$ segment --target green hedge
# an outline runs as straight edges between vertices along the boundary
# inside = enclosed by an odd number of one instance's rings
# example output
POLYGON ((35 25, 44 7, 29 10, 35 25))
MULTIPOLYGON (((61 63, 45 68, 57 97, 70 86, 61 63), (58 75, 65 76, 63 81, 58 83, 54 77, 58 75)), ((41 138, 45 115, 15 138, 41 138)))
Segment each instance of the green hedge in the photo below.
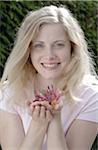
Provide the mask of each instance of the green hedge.
MULTIPOLYGON (((97 10, 98 2, 93 0, 87 1, 56 1, 58 0, 52 1, 53 0, 47 1, 23 1, 19 0, 21 1, 0 1, 0 76, 1 78, 2 74, 7 57, 8 59, 9 53, 10 53, 14 43, 15 37, 15 35, 24 17, 27 13, 28 11, 35 10, 40 7, 52 4, 59 6, 60 5, 67 5, 67 6, 78 20, 79 21, 81 26, 84 31, 86 37, 87 43, 88 41, 89 51, 91 51, 92 52, 94 56, 93 57, 94 60, 96 65, 95 66, 97 74, 98 72, 98 67, 97 69, 98 64, 97 53, 98 53, 97 44, 97 10)), ((97 150, 98 146, 96 141, 93 146, 92 150, 97 150)))
POLYGON ((98 64, 97 53, 98 53, 97 46, 97 3, 98 5, 97 1, 92 1, 94 0, 88 1, 53 1, 49 0, 51 1, 17 1, 19 2, 13 1, 0 1, 0 77, 1 77, 3 70, 5 62, 13 46, 15 35, 20 25, 22 20, 27 13, 28 11, 37 9, 38 8, 48 5, 53 4, 58 6, 59 5, 67 5, 67 6, 78 20, 79 20, 80 24, 82 27, 85 33, 86 39, 88 43, 89 49, 93 54, 94 55, 93 57, 96 65, 95 66, 97 74, 98 72, 98 67, 97 69, 98 64))

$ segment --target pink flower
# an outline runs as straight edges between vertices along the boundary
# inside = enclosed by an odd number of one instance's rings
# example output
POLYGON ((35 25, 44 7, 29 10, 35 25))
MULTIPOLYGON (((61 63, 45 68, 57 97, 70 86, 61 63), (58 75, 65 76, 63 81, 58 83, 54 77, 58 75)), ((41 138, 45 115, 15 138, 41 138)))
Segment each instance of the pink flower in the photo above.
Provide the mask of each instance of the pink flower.
POLYGON ((52 108, 57 110, 57 109, 61 108, 61 107, 63 104, 61 99, 62 93, 61 91, 53 88, 53 86, 50 87, 48 86, 47 90, 42 93, 36 92, 35 99, 34 98, 33 102, 36 101, 48 101, 49 103, 52 107, 52 108))

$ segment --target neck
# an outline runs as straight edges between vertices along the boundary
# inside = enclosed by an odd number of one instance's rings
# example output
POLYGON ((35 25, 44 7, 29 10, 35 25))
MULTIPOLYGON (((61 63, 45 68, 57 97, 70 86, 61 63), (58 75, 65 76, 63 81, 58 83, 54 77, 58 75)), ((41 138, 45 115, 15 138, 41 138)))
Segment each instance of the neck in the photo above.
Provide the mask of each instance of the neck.
POLYGON ((58 86, 58 82, 61 80, 59 78, 53 79, 46 79, 41 76, 38 74, 37 73, 35 80, 35 90, 37 90, 41 92, 42 92, 47 89, 48 86, 51 86, 49 87, 53 86, 55 88, 59 87, 58 86))

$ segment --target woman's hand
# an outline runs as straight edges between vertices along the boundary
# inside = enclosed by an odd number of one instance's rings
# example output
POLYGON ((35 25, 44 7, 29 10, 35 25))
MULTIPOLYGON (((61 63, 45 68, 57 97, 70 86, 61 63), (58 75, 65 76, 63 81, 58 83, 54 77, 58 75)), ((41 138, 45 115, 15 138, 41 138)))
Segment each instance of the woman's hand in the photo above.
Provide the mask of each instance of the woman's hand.
POLYGON ((44 124, 45 123, 49 123, 52 119, 52 114, 49 107, 48 106, 46 107, 47 106, 42 103, 44 102, 40 103, 42 102, 31 102, 33 103, 29 104, 28 111, 29 113, 32 117, 32 119, 40 123, 44 124))
POLYGON ((37 122, 39 122, 40 126, 42 124, 47 124, 52 120, 53 116, 51 112, 51 106, 47 103, 49 102, 39 101, 41 102, 37 101, 34 102, 28 101, 27 104, 28 113, 31 115, 33 120, 37 122))
MULTIPOLYGON (((52 115, 52 119, 57 116, 60 115, 61 109, 57 104, 57 109, 54 109, 52 105, 47 101, 36 101, 31 104, 31 109, 33 105, 34 106, 44 106, 45 108, 45 110, 49 110, 50 114, 52 115)), ((51 119, 50 118, 50 120, 51 120, 51 119)))
POLYGON ((31 150, 34 147, 35 150, 41 150, 45 135, 47 131, 49 122, 52 120, 52 115, 49 109, 48 109, 43 105, 42 105, 36 101, 35 102, 31 101, 27 101, 26 104, 28 111, 29 115, 30 114, 32 118, 27 134, 27 138, 28 136, 27 142, 29 143, 31 150), (30 138, 31 140, 33 142, 30 142, 30 138))

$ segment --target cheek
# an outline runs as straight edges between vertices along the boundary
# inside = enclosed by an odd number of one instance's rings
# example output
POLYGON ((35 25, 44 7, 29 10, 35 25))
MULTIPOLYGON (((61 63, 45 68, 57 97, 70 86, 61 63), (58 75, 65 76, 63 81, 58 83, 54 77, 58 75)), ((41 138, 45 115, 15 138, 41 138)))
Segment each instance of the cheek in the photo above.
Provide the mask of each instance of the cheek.
POLYGON ((65 51, 63 52, 58 55, 60 57, 61 61, 70 61, 71 55, 70 51, 65 51))
POLYGON ((31 55, 31 61, 34 66, 35 67, 39 65, 40 61, 40 54, 36 53, 37 52, 32 52, 31 55))
POLYGON ((41 51, 33 50, 31 53, 31 58, 33 59, 37 58, 37 59, 41 56, 42 52, 41 51))
POLYGON ((30 54, 32 64, 34 64, 35 60, 36 61, 35 57, 36 59, 36 54, 32 52, 31 55, 30 54))

